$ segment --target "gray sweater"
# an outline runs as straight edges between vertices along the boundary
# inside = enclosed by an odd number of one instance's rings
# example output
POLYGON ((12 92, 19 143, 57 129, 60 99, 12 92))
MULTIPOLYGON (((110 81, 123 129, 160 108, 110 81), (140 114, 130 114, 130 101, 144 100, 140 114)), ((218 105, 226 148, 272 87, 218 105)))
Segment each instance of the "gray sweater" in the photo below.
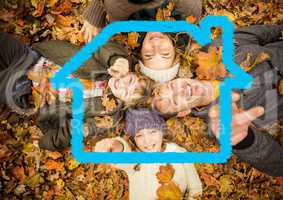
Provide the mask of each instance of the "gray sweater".
MULTIPOLYGON (((247 162, 257 169, 271 176, 283 176, 283 148, 270 135, 262 130, 265 126, 269 125, 283 118, 283 96, 278 93, 279 82, 283 77, 283 41, 279 39, 282 38, 283 25, 275 25, 271 26, 265 25, 257 25, 253 26, 242 28, 236 30, 234 36, 236 44, 235 47, 235 62, 239 64, 246 60, 248 53, 251 57, 250 63, 254 63, 257 57, 263 52, 269 55, 269 59, 259 63, 250 70, 249 74, 253 76, 254 80, 251 88, 246 90, 238 90, 241 98, 237 105, 244 110, 249 109, 255 106, 262 106, 266 109, 264 115, 252 122, 254 126, 249 128, 247 137, 237 145, 233 147, 234 153, 243 161, 247 162)), ((206 109, 200 112, 194 110, 193 114, 197 116, 207 118, 209 106, 206 109)), ((215 45, 220 45, 219 40, 212 44, 215 45)))
MULTIPOLYGON (((110 16, 109 17, 110 21, 127 20, 132 14, 144 9, 150 9, 160 7, 166 0, 152 0, 147 3, 133 3, 128 0, 92 0, 92 1, 83 14, 84 17, 88 22, 96 27, 102 27, 105 23, 106 15, 110 16)), ((176 3, 176 11, 187 16, 194 15, 198 20, 201 16, 202 10, 202 0, 171 0, 176 3)))
POLYGON ((263 25, 257 25, 236 30, 235 35, 235 39, 237 44, 235 50, 235 61, 239 64, 243 61, 248 53, 250 52, 253 62, 259 54, 263 52, 268 54, 270 58, 254 67, 249 73, 255 78, 251 89, 241 91, 241 99, 239 106, 244 109, 248 109, 255 106, 263 106, 265 109, 265 115, 254 121, 255 127, 249 129, 248 137, 234 148, 234 153, 242 160, 247 162, 259 170, 264 172, 272 176, 283 176, 283 148, 269 134, 259 129, 278 120, 283 118, 283 96, 278 93, 279 80, 283 78, 283 41, 282 39, 283 25, 275 25, 271 26, 263 25))

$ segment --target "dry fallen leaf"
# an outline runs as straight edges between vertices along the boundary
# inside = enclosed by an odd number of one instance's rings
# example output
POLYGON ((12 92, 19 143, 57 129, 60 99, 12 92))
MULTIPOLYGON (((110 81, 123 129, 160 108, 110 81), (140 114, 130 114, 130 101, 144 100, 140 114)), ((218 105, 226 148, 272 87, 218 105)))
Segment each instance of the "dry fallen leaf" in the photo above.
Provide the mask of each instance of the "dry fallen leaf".
POLYGON ((113 118, 112 120, 111 116, 104 116, 102 117, 95 117, 94 119, 96 126, 96 127, 101 128, 111 128, 113 125, 113 118))
POLYGON ((213 80, 215 80, 219 78, 224 78, 226 75, 226 70, 224 65, 222 62, 221 48, 218 49, 217 47, 210 46, 207 53, 205 52, 200 51, 196 56, 196 62, 198 66, 196 70, 196 72, 198 79, 213 80))
POLYGON ((283 80, 282 78, 279 82, 279 91, 280 95, 283 95, 283 80))
POLYGON ((178 200, 182 199, 182 193, 179 187, 173 182, 169 182, 171 183, 167 183, 161 186, 157 189, 157 194, 158 200, 178 200))
POLYGON ((45 164, 45 166, 46 166, 48 170, 64 170, 64 163, 62 162, 60 162, 52 160, 48 160, 45 164))
POLYGON ((116 103, 115 99, 113 98, 110 99, 107 95, 104 95, 102 98, 102 104, 105 108, 106 112, 108 112, 114 110, 116 107, 117 106, 116 103))
POLYGON ((173 179, 175 171, 172 165, 170 164, 165 165, 167 166, 160 166, 159 169, 160 171, 156 174, 157 178, 161 184, 164 183, 168 183, 173 179))
POLYGON ((135 32, 131 32, 129 33, 128 34, 127 45, 133 49, 140 46, 139 42, 138 44, 139 33, 135 32))

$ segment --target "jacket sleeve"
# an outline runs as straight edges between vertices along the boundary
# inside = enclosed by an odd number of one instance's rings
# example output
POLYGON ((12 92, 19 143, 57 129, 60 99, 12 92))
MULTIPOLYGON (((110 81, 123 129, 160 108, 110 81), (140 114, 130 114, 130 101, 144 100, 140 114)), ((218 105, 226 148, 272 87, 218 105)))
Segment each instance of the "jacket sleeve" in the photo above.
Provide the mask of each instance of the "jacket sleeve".
POLYGON ((39 112, 37 120, 37 125, 40 129, 44 135, 39 141, 39 146, 40 148, 49 150, 54 151, 62 150, 67 147, 69 146, 71 137, 71 116, 67 110, 66 106, 57 107, 59 106, 55 106, 51 108, 49 107, 45 107, 39 111, 39 112))
POLYGON ((103 66, 107 68, 114 64, 115 60, 122 57, 127 59, 129 61, 130 67, 132 63, 132 60, 130 56, 128 55, 130 54, 128 50, 123 46, 120 44, 116 42, 108 41, 105 45, 101 46, 99 50, 97 50, 94 54, 94 58, 100 62, 103 66))
POLYGON ((249 134, 253 134, 253 142, 248 147, 246 144, 244 148, 234 149, 234 153, 243 161, 248 163, 255 168, 271 176, 283 176, 283 148, 268 134, 258 130, 254 128, 250 128, 249 134))
POLYGON ((283 25, 252 25, 254 26, 240 28, 235 31, 235 40, 238 45, 252 44, 263 45, 279 40, 280 37, 282 37, 283 25))
POLYGON ((195 17, 199 20, 201 18, 202 14, 202 1, 200 0, 178 0, 176 3, 176 10, 182 14, 184 18, 191 15, 195 17))
POLYGON ((106 13, 105 9, 104 8, 103 2, 102 2, 99 0, 92 0, 90 4, 87 7, 83 14, 83 17, 91 24, 96 27, 101 27, 105 25, 106 13))

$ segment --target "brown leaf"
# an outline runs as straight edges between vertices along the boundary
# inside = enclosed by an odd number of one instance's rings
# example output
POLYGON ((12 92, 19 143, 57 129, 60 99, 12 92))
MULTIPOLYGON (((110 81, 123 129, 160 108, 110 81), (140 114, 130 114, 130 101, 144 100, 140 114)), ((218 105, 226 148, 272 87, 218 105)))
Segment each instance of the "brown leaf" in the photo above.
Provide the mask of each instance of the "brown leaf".
POLYGON ((111 128, 113 125, 113 120, 111 116, 104 116, 102 117, 96 117, 94 118, 96 126, 99 128, 111 128))
POLYGON ((279 91, 280 95, 283 95, 283 80, 282 78, 279 82, 279 91))
POLYGON ((169 183, 173 178, 175 171, 172 165, 170 164, 165 165, 167 166, 160 166, 159 169, 160 171, 156 174, 157 178, 159 181, 159 183, 169 183))
POLYGON ((46 166, 48 170, 64 170, 64 163, 62 162, 58 162, 53 160, 49 160, 45 163, 45 167, 46 166))
POLYGON ((222 63, 221 47, 219 50, 217 47, 210 46, 207 53, 205 52, 199 52, 196 56, 196 62, 198 66, 196 70, 196 73, 199 79, 211 80, 215 80, 219 78, 224 78, 226 75, 226 71, 225 67, 222 63))
POLYGON ((39 17, 42 16, 44 9, 45 4, 45 0, 40 0, 37 5, 36 8, 36 10, 31 14, 35 17, 39 17))

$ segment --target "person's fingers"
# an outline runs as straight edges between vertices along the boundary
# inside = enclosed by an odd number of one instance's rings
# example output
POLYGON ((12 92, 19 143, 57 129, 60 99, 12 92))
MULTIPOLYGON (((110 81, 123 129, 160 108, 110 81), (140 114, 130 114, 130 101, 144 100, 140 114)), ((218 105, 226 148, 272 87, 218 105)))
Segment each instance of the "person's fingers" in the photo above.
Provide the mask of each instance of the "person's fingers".
POLYGON ((247 128, 244 128, 246 129, 236 131, 234 132, 233 130, 231 138, 231 143, 232 145, 236 145, 241 142, 245 137, 246 139, 247 133, 248 135, 247 128))
POLYGON ((218 118, 219 114, 219 105, 218 104, 213 106, 209 109, 209 116, 211 119, 218 118))
POLYGON ((232 102, 236 102, 240 99, 240 95, 237 93, 233 92, 232 95, 232 102))
POLYGON ((264 108, 260 106, 256 107, 254 107, 246 111, 242 111, 242 112, 236 114, 234 118, 233 116, 233 120, 235 120, 238 125, 243 125, 249 123, 259 117, 264 114, 264 108))

